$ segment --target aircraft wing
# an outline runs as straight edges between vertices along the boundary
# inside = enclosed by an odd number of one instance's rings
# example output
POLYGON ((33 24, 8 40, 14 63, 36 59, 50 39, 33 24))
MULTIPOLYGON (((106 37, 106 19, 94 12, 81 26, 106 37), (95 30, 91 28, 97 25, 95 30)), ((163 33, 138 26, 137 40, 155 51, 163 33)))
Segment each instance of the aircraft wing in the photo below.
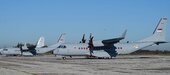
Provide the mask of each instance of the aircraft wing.
POLYGON ((124 39, 126 34, 127 30, 125 30, 121 37, 111 39, 103 40, 102 43, 106 46, 111 46, 116 43, 120 42, 120 40, 124 39))
POLYGON ((112 39, 104 40, 101 42, 105 45, 112 45, 116 43, 121 42, 119 41, 125 38, 114 38, 112 39))
POLYGON ((125 30, 122 35, 121 37, 111 39, 103 40, 102 43, 106 46, 111 46, 116 43, 121 42, 119 41, 125 39, 126 34, 127 30, 125 30))

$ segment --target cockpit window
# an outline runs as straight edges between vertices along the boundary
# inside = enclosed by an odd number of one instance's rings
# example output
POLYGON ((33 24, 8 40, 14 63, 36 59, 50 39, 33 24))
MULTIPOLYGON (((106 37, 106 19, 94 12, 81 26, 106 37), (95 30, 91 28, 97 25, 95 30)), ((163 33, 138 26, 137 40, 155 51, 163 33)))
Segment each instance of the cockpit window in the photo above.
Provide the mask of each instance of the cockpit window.
POLYGON ((8 51, 8 49, 3 49, 3 51, 8 51))
POLYGON ((57 48, 66 48, 66 46, 65 45, 61 45, 57 48))
POLYGON ((63 46, 63 48, 66 48, 66 46, 63 46))
POLYGON ((57 47, 58 48, 60 48, 61 45, 57 47))

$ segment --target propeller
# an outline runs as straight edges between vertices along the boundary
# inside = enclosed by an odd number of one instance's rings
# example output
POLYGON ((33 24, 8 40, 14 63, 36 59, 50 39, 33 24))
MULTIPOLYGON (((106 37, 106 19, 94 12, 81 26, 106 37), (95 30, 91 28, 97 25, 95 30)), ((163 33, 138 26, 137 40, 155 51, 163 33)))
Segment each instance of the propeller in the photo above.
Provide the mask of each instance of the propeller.
POLYGON ((82 39, 80 42, 81 43, 85 43, 86 42, 85 35, 84 33, 82 39))
POLYGON ((37 48, 36 47, 36 45, 31 44, 27 43, 26 45, 29 50, 37 48))
POLYGON ((92 37, 92 33, 90 33, 90 35, 89 39, 93 38, 92 37))
POLYGON ((34 55, 38 54, 37 53, 35 47, 36 49, 36 45, 31 44, 27 43, 26 46, 27 44, 28 51, 32 53, 34 55))
POLYGON ((88 45, 90 52, 90 56, 92 56, 93 51, 94 47, 93 42, 93 38, 94 38, 90 32, 90 36, 89 39, 90 39, 88 44, 89 46, 88 45))
POLYGON ((20 49, 21 55, 22 57, 23 53, 24 52, 29 51, 30 52, 34 55, 36 55, 37 54, 35 49, 36 47, 36 45, 34 45, 27 43, 26 45, 28 49, 23 49, 24 44, 20 43, 18 43, 16 47, 20 49))
POLYGON ((18 43, 17 46, 17 48, 20 48, 21 53, 21 57, 23 54, 23 50, 22 46, 25 46, 21 43, 18 43))

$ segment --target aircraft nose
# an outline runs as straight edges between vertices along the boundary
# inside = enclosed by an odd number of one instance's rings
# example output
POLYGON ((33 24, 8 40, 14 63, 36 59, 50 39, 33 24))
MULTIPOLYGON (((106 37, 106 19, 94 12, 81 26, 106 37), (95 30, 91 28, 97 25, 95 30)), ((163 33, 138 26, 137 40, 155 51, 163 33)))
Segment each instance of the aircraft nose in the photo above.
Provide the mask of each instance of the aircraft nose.
POLYGON ((0 55, 4 54, 4 52, 2 51, 0 51, 0 55))
POLYGON ((2 55, 8 52, 2 50, 0 53, 2 55))
POLYGON ((0 49, 0 55, 2 55, 2 53, 3 49, 0 49))
POLYGON ((0 53, 2 50, 4 49, 0 49, 0 53))

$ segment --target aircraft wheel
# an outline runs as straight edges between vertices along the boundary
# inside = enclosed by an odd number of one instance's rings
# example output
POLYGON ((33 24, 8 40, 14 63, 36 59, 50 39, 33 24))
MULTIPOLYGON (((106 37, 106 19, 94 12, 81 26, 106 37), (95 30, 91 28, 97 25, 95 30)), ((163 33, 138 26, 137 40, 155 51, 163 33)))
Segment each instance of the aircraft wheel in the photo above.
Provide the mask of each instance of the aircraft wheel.
POLYGON ((112 57, 109 58, 112 59, 112 57))
POLYGON ((63 57, 61 58, 64 60, 67 58, 63 57))

